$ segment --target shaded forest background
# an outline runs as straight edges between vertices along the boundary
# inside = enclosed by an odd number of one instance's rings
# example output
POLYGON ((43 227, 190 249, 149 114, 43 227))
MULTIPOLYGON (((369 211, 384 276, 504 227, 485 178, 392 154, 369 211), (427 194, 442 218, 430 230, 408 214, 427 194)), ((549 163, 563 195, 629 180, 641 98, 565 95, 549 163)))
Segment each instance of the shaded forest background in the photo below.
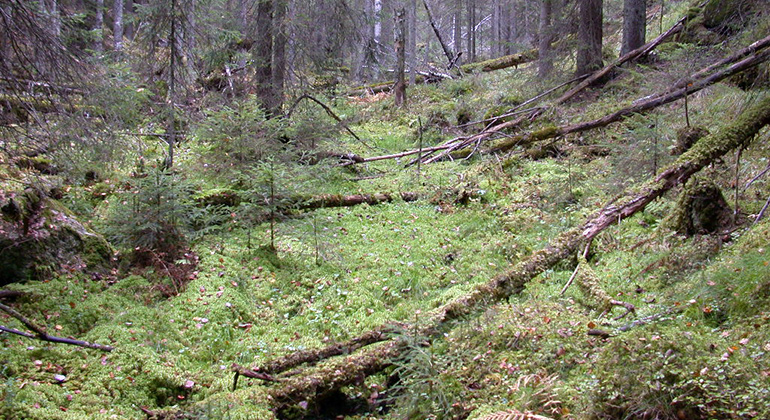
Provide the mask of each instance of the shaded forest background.
POLYGON ((767 418, 770 380, 769 280, 770 124, 770 21, 767 0, 652 1, 635 0, 415 0, 0 1, 0 381, 0 416, 9 419, 145 418, 149 419, 450 418, 464 419, 767 418))

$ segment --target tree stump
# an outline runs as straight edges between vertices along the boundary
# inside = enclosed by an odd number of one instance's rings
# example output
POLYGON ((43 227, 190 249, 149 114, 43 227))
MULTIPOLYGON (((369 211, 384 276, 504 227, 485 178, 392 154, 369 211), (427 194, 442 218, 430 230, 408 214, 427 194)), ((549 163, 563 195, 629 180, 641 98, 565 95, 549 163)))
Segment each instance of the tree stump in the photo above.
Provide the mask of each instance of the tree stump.
POLYGON ((712 234, 732 225, 732 210, 723 195, 721 190, 713 181, 702 178, 694 178, 686 184, 678 200, 675 211, 669 218, 666 224, 672 229, 688 236, 699 234, 712 234))

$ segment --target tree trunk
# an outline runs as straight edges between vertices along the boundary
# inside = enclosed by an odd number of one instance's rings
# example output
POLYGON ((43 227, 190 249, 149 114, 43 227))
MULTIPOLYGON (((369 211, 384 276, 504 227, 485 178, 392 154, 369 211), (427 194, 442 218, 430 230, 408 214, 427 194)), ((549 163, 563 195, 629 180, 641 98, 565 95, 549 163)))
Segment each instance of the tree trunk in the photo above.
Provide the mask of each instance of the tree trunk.
POLYGON ((579 0, 579 19, 580 25, 578 35, 579 45, 578 43, 576 70, 576 75, 580 76, 602 68, 602 57, 603 19, 602 0, 579 0))
POLYGON ((94 31, 95 35, 94 46, 94 51, 98 53, 102 53, 104 49, 103 45, 104 39, 104 0, 97 0, 96 3, 95 18, 94 31))
POLYGON ((273 54, 272 81, 272 95, 273 99, 270 106, 272 116, 281 114, 284 100, 284 92, 286 69, 286 50, 287 36, 286 19, 288 4, 288 0, 274 0, 273 33, 274 31, 273 54))
POLYGON ((257 95, 268 118, 273 117, 271 106, 273 99, 272 72, 273 33, 272 26, 273 0, 257 0, 256 37, 254 56, 254 60, 257 89, 257 95))
POLYGON ((417 56, 416 52, 417 34, 417 5, 416 0, 409 0, 407 12, 408 16, 408 34, 407 49, 406 53, 409 60, 409 72, 410 70, 409 82, 411 86, 415 86, 415 80, 417 73, 417 56))
MULTIPOLYGON (((450 62, 458 55, 462 52, 462 0, 455 0, 453 11, 453 38, 454 56, 448 58, 450 62)), ((459 57, 455 61, 458 66, 462 63, 459 57)), ((445 55, 449 50, 450 49, 445 49, 445 55)))
POLYGON ((539 25, 539 41, 538 45, 539 49, 538 74, 539 78, 543 80, 549 77, 553 70, 553 61, 551 44, 553 37, 552 12, 552 4, 553 0, 541 0, 540 18, 539 25))
MULTIPOLYGON (((426 11, 429 22, 439 42, 450 65, 455 57, 452 53, 448 45, 444 41, 440 31, 434 20, 431 10, 428 5, 427 0, 422 0, 423 5, 426 11)), ((457 28, 454 29, 457 30, 457 28)))
POLYGON ((123 13, 124 5, 123 0, 114 0, 114 13, 113 36, 113 47, 116 52, 121 52, 123 48, 123 37, 124 33, 123 28, 123 13))
POLYGON ((58 3, 58 0, 48 0, 48 8, 47 12, 49 16, 50 25, 50 29, 52 34, 54 38, 58 39, 61 35, 61 16, 58 3))
POLYGON ((135 18, 134 17, 134 0, 125 0, 124 7, 124 27, 123 34, 125 39, 132 40, 134 37, 135 30, 134 23, 135 18))
POLYGON ((247 0, 238 0, 238 6, 237 23, 238 29, 244 36, 247 32, 247 25, 246 23, 248 7, 247 4, 247 0))
POLYGON ((624 0, 624 6, 623 37, 620 55, 622 56, 644 45, 646 36, 646 0, 624 0))
POLYGON ((171 0, 171 26, 170 33, 171 45, 169 69, 168 96, 168 106, 167 135, 166 139, 168 146, 168 151, 166 161, 164 165, 166 169, 172 169, 174 161, 174 151, 176 140, 175 107, 176 91, 176 75, 179 53, 178 48, 179 46, 177 30, 178 32, 176 13, 178 5, 176 0, 171 0))
POLYGON ((396 106, 404 106, 406 101, 405 63, 405 32, 406 28, 405 21, 405 10, 402 8, 396 11, 395 20, 395 49, 397 65, 396 78, 395 93, 394 97, 396 106))
POLYGON ((475 28, 476 22, 476 0, 467 0, 467 26, 468 30, 467 35, 467 47, 468 61, 472 62, 476 60, 476 32, 475 28))

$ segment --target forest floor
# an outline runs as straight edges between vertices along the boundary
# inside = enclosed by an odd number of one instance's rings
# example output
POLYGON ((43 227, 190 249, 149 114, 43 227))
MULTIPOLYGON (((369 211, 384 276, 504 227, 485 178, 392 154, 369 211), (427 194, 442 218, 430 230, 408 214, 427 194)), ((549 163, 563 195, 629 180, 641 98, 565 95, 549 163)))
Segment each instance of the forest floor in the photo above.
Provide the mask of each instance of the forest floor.
MULTIPOLYGON (((731 209, 738 205, 735 221, 707 233, 687 235, 670 229, 681 188, 675 188, 632 217, 605 230, 592 241, 586 262, 568 258, 527 283, 523 291, 442 327, 438 338, 425 336, 418 327, 435 309, 467 294, 586 219, 627 189, 646 182, 672 161, 677 132, 688 123, 715 132, 767 95, 766 89, 742 90, 731 81, 710 87, 679 101, 598 129, 558 138, 534 149, 407 166, 413 156, 354 165, 292 165, 279 156, 310 148, 369 157, 436 145, 450 138, 478 132, 482 123, 458 128, 458 122, 484 120, 570 77, 558 67, 552 81, 538 80, 533 64, 409 89, 407 107, 396 108, 390 95, 327 97, 323 99, 368 146, 354 139, 313 103, 301 103, 289 129, 297 142, 256 165, 246 152, 260 146, 252 138, 221 148, 222 124, 247 129, 248 103, 208 112, 199 129, 179 146, 175 184, 154 183, 155 191, 193 193, 184 212, 200 212, 187 254, 177 256, 174 271, 161 264, 129 265, 126 257, 103 279, 74 268, 42 282, 16 283, 8 288, 27 293, 14 307, 58 335, 111 345, 112 352, 41 342, 10 334, 0 334, 0 417, 7 419, 142 419, 169 412, 169 418, 212 419, 333 418, 601 419, 606 418, 770 418, 770 215, 754 223, 770 194, 770 175, 759 176, 770 163, 770 132, 763 130, 748 149, 724 157, 697 175, 718 185, 731 209), (387 368, 310 403, 302 401, 276 415, 270 391, 281 384, 241 377, 234 390, 232 364, 255 368, 280 357, 349 340, 384 325, 406 348, 387 368), (398 193, 415 193, 420 199, 307 210, 294 203, 278 216, 261 216, 268 196, 398 193), (623 307, 607 311, 586 292, 586 279, 615 299, 633 305, 635 312, 621 318, 623 307), (204 207, 207 197, 242 196, 241 203, 204 207)), ((685 75, 748 43, 766 27, 760 26, 718 47, 671 43, 660 49, 654 61, 622 67, 608 83, 590 88, 575 101, 553 108, 524 129, 589 121, 670 86, 685 75)), ((130 177, 131 168, 123 168, 97 183, 71 184, 61 202, 97 231, 113 238, 125 233, 114 226, 137 192, 126 184, 153 181, 153 168, 142 182, 130 177)), ((146 157, 163 151, 157 144, 144 150, 146 157)), ((278 380, 305 372, 300 370, 275 376, 278 380)), ((3 315, 1 325, 16 325, 3 315)))

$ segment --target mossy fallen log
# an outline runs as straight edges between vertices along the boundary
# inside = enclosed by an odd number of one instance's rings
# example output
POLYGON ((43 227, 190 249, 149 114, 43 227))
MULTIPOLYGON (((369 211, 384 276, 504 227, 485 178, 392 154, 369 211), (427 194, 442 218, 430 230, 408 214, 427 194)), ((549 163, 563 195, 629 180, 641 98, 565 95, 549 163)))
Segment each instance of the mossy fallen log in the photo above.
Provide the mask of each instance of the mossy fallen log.
POLYGON ((537 49, 532 49, 524 52, 508 55, 480 62, 470 63, 460 66, 461 71, 465 73, 470 73, 489 72, 514 67, 532 62, 539 58, 539 53, 537 49))
MULTIPOLYGON (((422 324, 413 329, 417 334, 436 338, 440 337, 440 332, 451 322, 469 315, 486 306, 521 292, 528 282, 566 258, 574 255, 578 249, 608 227, 634 215, 669 190, 685 182, 696 173, 720 157, 739 147, 747 147, 762 128, 770 123, 770 95, 755 103, 734 121, 717 132, 704 138, 649 182, 627 192, 589 217, 582 225, 562 233, 549 244, 486 283, 479 285, 470 293, 446 304, 425 316, 422 324)), ((293 410, 306 411, 326 396, 344 386, 360 382, 368 375, 382 371, 407 347, 396 339, 381 344, 363 349, 358 353, 324 363, 311 371, 305 370, 281 381, 280 386, 268 390, 277 412, 284 412, 293 410)))
POLYGON ((497 140, 486 146, 479 149, 475 145, 515 122, 500 124, 476 135, 469 137, 447 149, 443 154, 428 159, 424 163, 431 163, 448 156, 454 159, 466 158, 478 149, 483 153, 505 152, 515 147, 525 147, 536 142, 559 137, 569 134, 582 132, 605 126, 622 120, 633 115, 643 113, 661 106, 675 101, 692 94, 734 75, 756 66, 770 59, 770 49, 766 48, 746 57, 739 61, 721 70, 706 76, 703 72, 695 73, 705 76, 677 89, 665 91, 636 101, 630 106, 591 121, 557 127, 550 126, 534 131, 510 136, 497 140))

